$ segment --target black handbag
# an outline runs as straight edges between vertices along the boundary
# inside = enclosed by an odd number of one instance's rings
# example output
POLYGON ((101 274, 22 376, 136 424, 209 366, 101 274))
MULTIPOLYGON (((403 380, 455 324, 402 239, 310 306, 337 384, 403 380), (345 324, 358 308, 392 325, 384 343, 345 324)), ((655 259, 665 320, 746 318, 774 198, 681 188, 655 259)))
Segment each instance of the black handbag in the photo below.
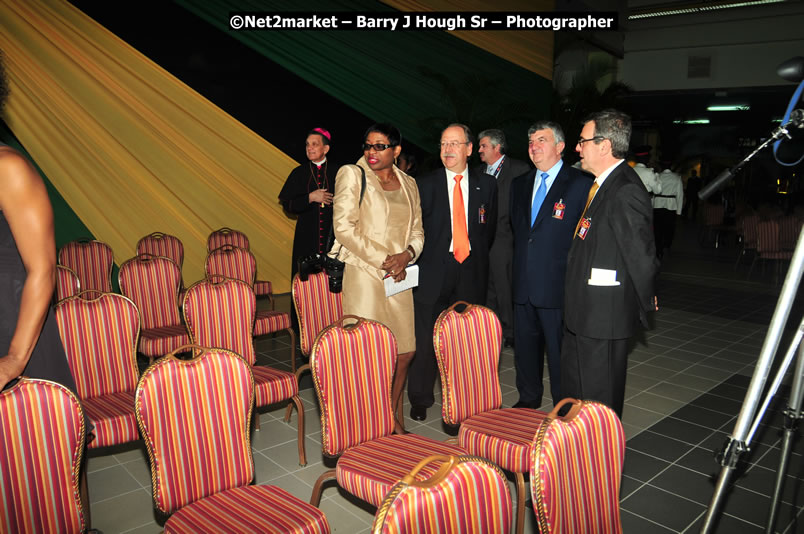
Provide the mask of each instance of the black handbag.
MULTIPOLYGON (((340 248, 334 258, 325 253, 322 258, 322 265, 324 270, 328 276, 329 288, 331 293, 339 293, 342 291, 343 277, 345 263, 337 258, 340 252, 340 248)), ((366 178, 364 169, 356 165, 359 169, 361 173, 361 188, 358 207, 361 205, 366 187, 366 178)), ((327 245, 327 249, 330 250, 334 244, 334 230, 331 226, 327 245)))

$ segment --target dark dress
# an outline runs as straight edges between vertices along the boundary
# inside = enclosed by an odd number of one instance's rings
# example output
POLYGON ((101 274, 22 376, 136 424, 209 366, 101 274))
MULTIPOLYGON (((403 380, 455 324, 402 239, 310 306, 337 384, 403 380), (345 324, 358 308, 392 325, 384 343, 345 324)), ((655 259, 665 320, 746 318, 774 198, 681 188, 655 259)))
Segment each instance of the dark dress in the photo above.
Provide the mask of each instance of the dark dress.
POLYGON ((323 188, 334 194, 335 178, 338 168, 327 159, 320 169, 308 161, 294 169, 288 177, 279 195, 279 199, 284 209, 289 213, 297 216, 292 255, 291 279, 298 270, 298 260, 315 254, 322 254, 326 252, 327 242, 332 224, 332 205, 323 206, 319 203, 310 203, 308 196, 312 191, 323 188))
MULTIPOLYGON (((21 302, 22 291, 27 274, 10 228, 4 214, 0 210, 0 357, 5 357, 15 330, 21 302)), ((23 372, 23 376, 51 380, 61 384, 76 392, 76 388, 63 347, 52 306, 50 308, 40 336, 29 361, 23 372)))

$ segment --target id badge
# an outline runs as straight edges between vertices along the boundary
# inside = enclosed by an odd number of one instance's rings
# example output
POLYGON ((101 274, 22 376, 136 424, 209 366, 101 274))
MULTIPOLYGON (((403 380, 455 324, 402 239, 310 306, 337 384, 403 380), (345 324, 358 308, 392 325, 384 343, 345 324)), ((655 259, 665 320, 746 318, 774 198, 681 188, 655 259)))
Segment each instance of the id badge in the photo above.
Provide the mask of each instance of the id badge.
POLYGON ((563 220, 566 206, 563 202, 563 198, 558 201, 554 205, 552 217, 559 220, 563 220))
POLYGON ((580 227, 577 235, 580 239, 584 240, 587 235, 589 230, 591 226, 591 218, 584 218, 581 223, 581 227, 580 227))
POLYGON ((486 222, 486 211, 485 204, 481 204, 481 205, 478 211, 478 220, 479 224, 485 224, 486 222))

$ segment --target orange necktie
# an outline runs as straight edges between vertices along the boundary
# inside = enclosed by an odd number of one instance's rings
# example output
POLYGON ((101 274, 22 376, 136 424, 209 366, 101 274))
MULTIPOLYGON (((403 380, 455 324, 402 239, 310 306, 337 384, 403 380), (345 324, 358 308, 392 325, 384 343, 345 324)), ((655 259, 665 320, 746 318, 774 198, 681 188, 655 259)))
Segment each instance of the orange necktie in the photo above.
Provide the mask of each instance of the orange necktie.
POLYGON ((579 220, 576 226, 575 233, 576 237, 580 228, 586 212, 591 202, 594 197, 596 192, 600 185, 595 181, 589 191, 587 201, 585 207, 579 220))
POLYGON ((453 191, 453 205, 452 209, 453 225, 453 253, 456 260, 461 263, 470 255, 470 249, 463 198, 460 182, 462 175, 455 175, 455 185, 453 191))

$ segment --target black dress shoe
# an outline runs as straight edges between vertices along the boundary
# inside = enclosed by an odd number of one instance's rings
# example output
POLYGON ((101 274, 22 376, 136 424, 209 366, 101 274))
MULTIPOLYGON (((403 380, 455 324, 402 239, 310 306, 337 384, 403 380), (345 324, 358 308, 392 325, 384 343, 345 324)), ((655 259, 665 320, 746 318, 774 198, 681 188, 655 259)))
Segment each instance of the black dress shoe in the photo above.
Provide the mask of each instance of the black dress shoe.
POLYGON ((419 421, 424 421, 426 418, 427 407, 420 405, 412 405, 410 412, 410 416, 412 420, 419 421))
POLYGON ((530 402, 519 400, 521 401, 519 401, 513 405, 513 408, 521 408, 538 409, 539 406, 532 402, 530 402))

